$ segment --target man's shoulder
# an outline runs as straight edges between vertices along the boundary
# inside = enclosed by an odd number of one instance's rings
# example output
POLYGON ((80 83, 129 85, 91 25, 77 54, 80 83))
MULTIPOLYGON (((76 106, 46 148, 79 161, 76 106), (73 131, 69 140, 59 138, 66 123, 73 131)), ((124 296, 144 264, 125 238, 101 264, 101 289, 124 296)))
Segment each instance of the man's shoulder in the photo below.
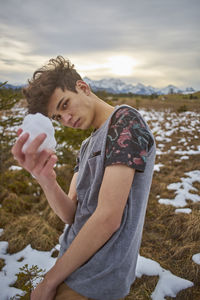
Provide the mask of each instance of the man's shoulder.
POLYGON ((143 121, 144 121, 144 119, 141 114, 138 110, 128 105, 124 104, 117 106, 113 114, 111 119, 111 123, 110 124, 116 123, 122 119, 127 120, 133 119, 137 119, 143 121))

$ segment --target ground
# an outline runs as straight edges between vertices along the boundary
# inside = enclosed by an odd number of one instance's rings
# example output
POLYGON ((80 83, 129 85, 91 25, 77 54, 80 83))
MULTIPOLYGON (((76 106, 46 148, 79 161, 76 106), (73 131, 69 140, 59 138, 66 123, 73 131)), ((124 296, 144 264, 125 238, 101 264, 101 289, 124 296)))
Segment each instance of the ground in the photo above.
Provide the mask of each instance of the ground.
MULTIPOLYGON (((199 164, 200 158, 200 99, 190 99, 189 96, 172 95, 161 98, 115 98, 113 104, 127 103, 138 109, 147 121, 155 136, 157 147, 156 163, 148 205, 140 252, 141 258, 139 262, 137 277, 126 300, 141 300, 152 299, 156 300, 169 299, 185 300, 189 299, 200 300, 200 268, 198 256, 193 256, 200 253, 199 243, 200 237, 200 168, 199 164), (179 281, 180 277, 189 281, 179 281), (161 277, 162 273, 166 276, 161 277)), ((0 257, 0 274, 1 278, 9 277, 9 271, 6 263, 12 258, 17 257, 16 272, 19 267, 28 262, 25 252, 20 253, 19 251, 40 251, 46 251, 48 257, 52 257, 51 264, 58 252, 54 248, 58 243, 59 236, 62 232, 64 225, 54 214, 48 206, 41 190, 37 185, 33 178, 24 171, 16 168, 16 162, 10 156, 7 163, 1 177, 0 207, 0 226, 1 230, 0 257)), ((60 183, 67 192, 73 169, 71 163, 58 165, 57 170, 60 183)), ((21 288, 15 277, 11 285, 21 288)))

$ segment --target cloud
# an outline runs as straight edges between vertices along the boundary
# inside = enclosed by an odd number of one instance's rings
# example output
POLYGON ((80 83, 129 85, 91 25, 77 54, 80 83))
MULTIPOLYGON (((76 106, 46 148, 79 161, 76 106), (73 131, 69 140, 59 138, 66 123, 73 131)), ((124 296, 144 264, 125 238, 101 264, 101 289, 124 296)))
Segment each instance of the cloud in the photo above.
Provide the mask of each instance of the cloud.
MULTIPOLYGON (((199 35, 199 18, 200 2, 196 0, 150 0, 127 0, 123 1, 115 0, 105 1, 82 0, 71 1, 67 0, 53 1, 36 1, 15 0, 15 2, 8 0, 1 3, 0 20, 1 37, 0 42, 0 61, 1 77, 10 72, 12 67, 14 72, 18 69, 22 73, 31 75, 34 70, 42 65, 50 58, 60 54, 70 58, 81 72, 89 72, 88 76, 99 77, 109 75, 109 70, 105 65, 109 57, 116 55, 126 55, 141 63, 133 70, 133 74, 129 76, 130 81, 148 78, 145 74, 152 74, 148 81, 153 83, 153 78, 163 77, 166 82, 176 82, 175 73, 182 85, 186 84, 198 83, 193 75, 188 79, 180 76, 183 72, 198 75, 200 42, 199 35)), ((12 79, 17 79, 16 75, 12 74, 12 79)), ((159 79, 154 82, 158 85, 159 79)))

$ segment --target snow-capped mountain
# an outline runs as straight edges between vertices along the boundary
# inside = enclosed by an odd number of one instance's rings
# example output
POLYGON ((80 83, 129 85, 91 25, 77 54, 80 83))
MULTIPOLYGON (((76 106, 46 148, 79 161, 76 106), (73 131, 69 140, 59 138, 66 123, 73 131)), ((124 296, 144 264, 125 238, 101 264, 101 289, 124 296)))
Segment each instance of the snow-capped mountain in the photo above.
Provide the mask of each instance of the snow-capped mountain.
MULTIPOLYGON (((87 77, 84 77, 83 80, 90 85, 91 88, 94 92, 99 91, 103 91, 103 90, 109 93, 116 94, 125 94, 132 93, 130 94, 150 95, 155 94, 159 95, 173 93, 191 94, 195 92, 197 92, 191 87, 187 87, 187 88, 183 90, 173 85, 169 85, 166 87, 160 89, 149 86, 151 85, 146 86, 141 83, 135 84, 137 85, 128 84, 124 82, 120 79, 111 78, 107 79, 96 80, 92 80, 87 77)), ((19 89, 25 86, 23 83, 23 85, 19 85, 5 84, 3 88, 19 89)), ((0 81, 0 87, 2 83, 0 81)))
POLYGON ((97 80, 92 80, 87 77, 83 77, 84 81, 89 84, 91 88, 94 92, 103 90, 110 93, 117 94, 123 93, 126 94, 128 93, 146 95, 158 94, 159 95, 164 94, 175 93, 179 93, 190 94, 195 92, 195 90, 191 87, 187 88, 184 90, 182 90, 173 85, 169 85, 166 87, 160 89, 152 87, 153 86, 146 86, 140 83, 139 83, 135 85, 129 84, 124 83, 122 80, 113 78, 97 80))

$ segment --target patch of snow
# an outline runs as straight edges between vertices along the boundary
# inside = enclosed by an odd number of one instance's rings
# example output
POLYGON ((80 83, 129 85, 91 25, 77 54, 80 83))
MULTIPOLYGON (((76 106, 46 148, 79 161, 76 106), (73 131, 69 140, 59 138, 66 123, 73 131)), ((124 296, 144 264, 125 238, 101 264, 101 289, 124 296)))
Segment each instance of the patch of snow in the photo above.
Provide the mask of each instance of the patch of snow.
POLYGON ((190 150, 190 147, 188 147, 188 150, 179 151, 181 150, 179 150, 175 151, 175 154, 182 155, 196 155, 200 154, 200 146, 197 146, 197 150, 190 150))
POLYGON ((177 162, 181 162, 181 159, 176 159, 173 161, 177 162))
POLYGON ((156 138, 154 138, 158 141, 160 141, 165 142, 163 141, 167 142, 171 142, 171 138, 169 138, 161 136, 156 136, 156 138))
POLYGON ((192 259, 195 263, 200 265, 200 253, 198 254, 196 254, 192 256, 192 259))
POLYGON ((161 143, 160 143, 156 146, 160 148, 166 147, 165 146, 165 145, 161 143))
POLYGON ((165 166, 164 165, 160 163, 156 164, 154 166, 154 171, 155 171, 159 172, 161 167, 165 166))
POLYGON ((167 188, 170 190, 175 190, 176 195, 174 199, 159 199, 159 203, 161 204, 172 205, 176 207, 183 207, 187 205, 187 204, 186 200, 190 200, 194 202, 198 202, 200 201, 200 197, 198 194, 190 193, 190 190, 194 191, 198 190, 192 186, 193 182, 198 181, 196 182, 200 182, 200 171, 198 170, 188 172, 184 174, 188 176, 187 178, 181 178, 181 182, 169 184, 167 188))
POLYGON ((186 141, 186 139, 185 138, 181 138, 178 142, 179 143, 185 143, 186 141))
POLYGON ((177 209, 176 208, 175 213, 184 213, 188 214, 192 212, 193 211, 189 208, 183 208, 181 209, 177 209))
POLYGON ((15 171, 18 170, 22 170, 22 167, 14 165, 13 164, 10 168, 9 166, 9 170, 13 171, 11 170, 15 171))
POLYGON ((188 160, 189 158, 190 157, 186 155, 179 158, 182 160, 188 160))
POLYGON ((190 281, 176 276, 169 271, 162 268, 159 263, 156 262, 150 259, 143 257, 139 255, 138 258, 136 269, 136 276, 140 278, 143 274, 149 276, 159 276, 159 279, 155 289, 150 297, 154 300, 165 300, 165 296, 174 297, 182 290, 193 286, 193 282, 190 281))
MULTIPOLYGON (((56 249, 58 249, 58 245, 50 251, 40 251, 32 249, 30 245, 26 246, 23 250, 17 253, 13 254, 8 254, 7 251, 8 246, 8 242, 1 241, 0 244, 0 258, 5 260, 5 265, 0 272, 0 282, 1 300, 6 300, 18 294, 23 295, 23 292, 19 289, 9 286, 14 284, 17 278, 15 274, 19 272, 19 268, 26 264, 30 267, 33 265, 37 265, 38 267, 46 270, 47 271, 55 264, 56 258, 51 257, 52 252, 56 249), (21 257, 25 258, 22 261, 18 261, 21 257)), ((37 285, 38 282, 34 282, 34 285, 37 285)))

